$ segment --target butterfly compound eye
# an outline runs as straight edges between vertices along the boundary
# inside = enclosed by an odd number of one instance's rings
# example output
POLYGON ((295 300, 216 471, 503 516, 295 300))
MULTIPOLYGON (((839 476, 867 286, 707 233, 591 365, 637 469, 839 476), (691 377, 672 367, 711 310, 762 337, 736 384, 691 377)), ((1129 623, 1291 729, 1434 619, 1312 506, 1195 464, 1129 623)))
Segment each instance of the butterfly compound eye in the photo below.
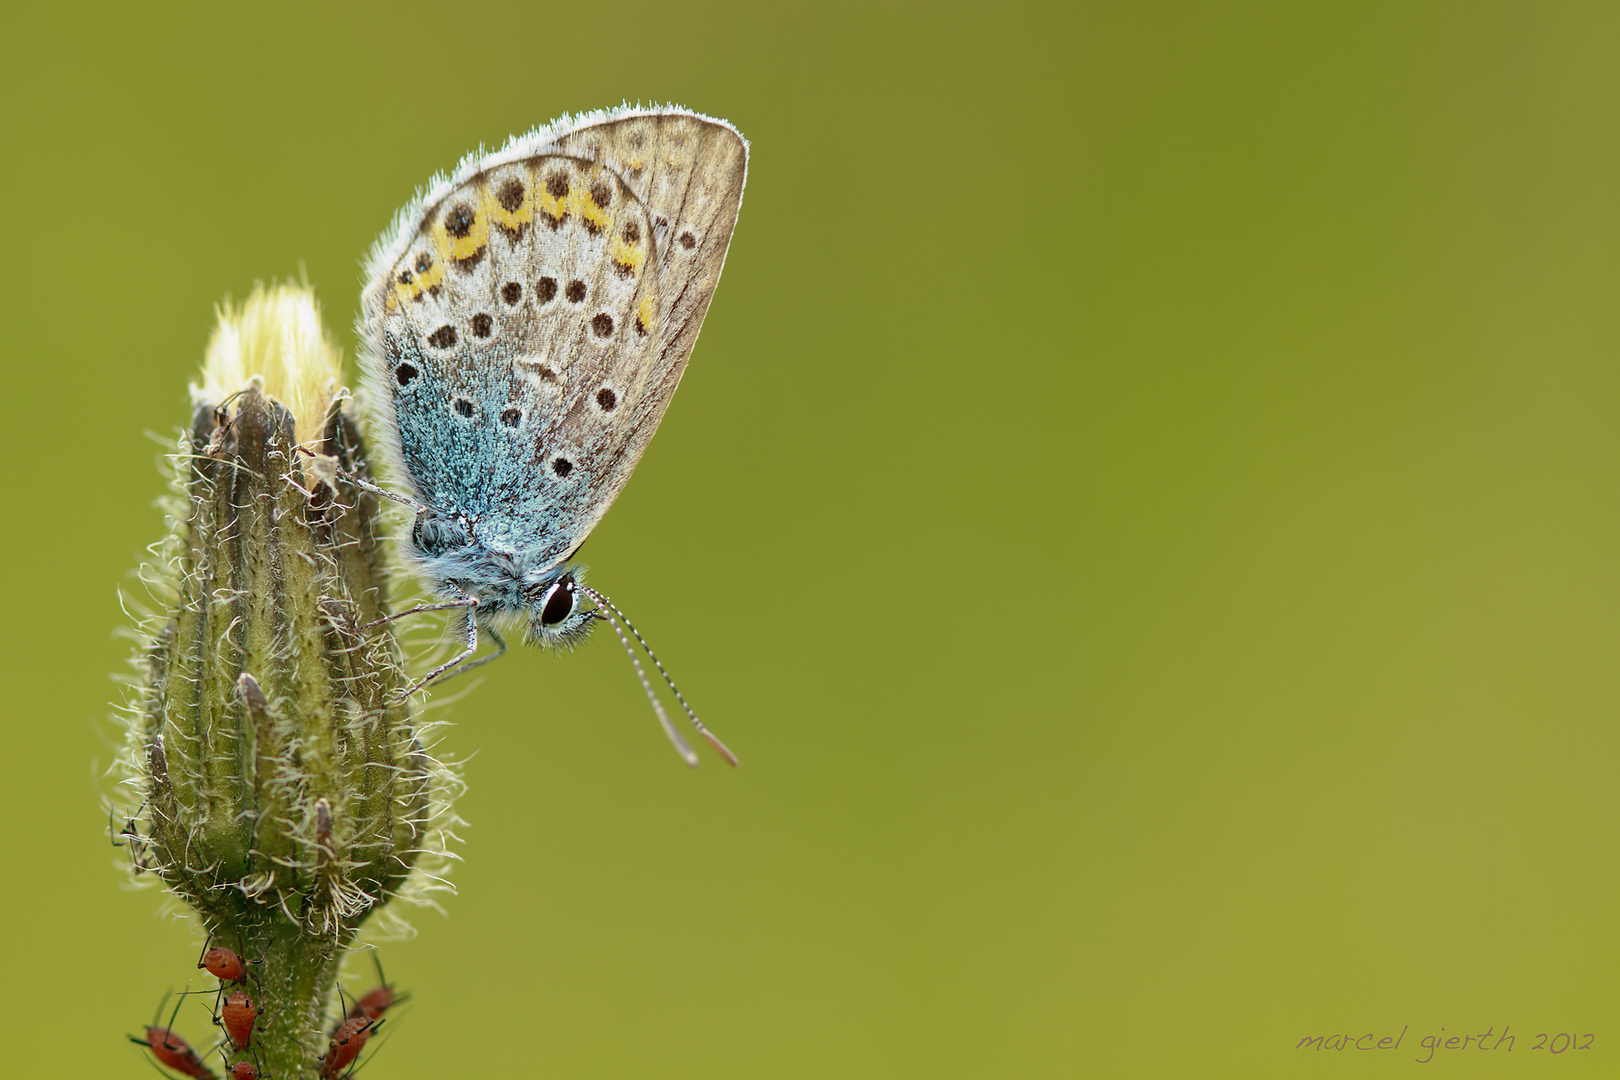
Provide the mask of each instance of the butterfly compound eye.
POLYGON ((542 601, 540 621, 542 626, 552 626, 561 623, 573 613, 575 605, 574 583, 571 577, 564 576, 548 589, 542 601))

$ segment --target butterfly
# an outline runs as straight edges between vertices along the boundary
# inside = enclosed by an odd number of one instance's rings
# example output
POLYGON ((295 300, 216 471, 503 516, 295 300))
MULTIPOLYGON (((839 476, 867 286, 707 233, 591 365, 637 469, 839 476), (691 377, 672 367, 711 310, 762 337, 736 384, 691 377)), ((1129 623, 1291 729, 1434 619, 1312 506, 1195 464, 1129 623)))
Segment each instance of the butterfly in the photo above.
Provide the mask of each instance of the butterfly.
POLYGON ((441 600, 404 611, 462 609, 466 648, 425 676, 415 688, 497 658, 507 650, 501 628, 523 627, 530 643, 561 648, 580 642, 598 621, 612 625, 632 660, 666 734, 689 765, 698 760, 671 724, 625 632, 635 636, 700 733, 733 765, 737 758, 703 726, 633 625, 604 594, 585 585, 582 566, 569 561, 625 485, 672 398, 716 288, 740 209, 749 145, 731 124, 679 108, 623 108, 569 117, 511 140, 494 154, 472 154, 401 210, 369 256, 359 322, 362 378, 379 456, 404 493, 378 491, 415 511, 402 545, 406 560, 441 600), (490 636, 497 650, 475 660, 480 631, 490 636))

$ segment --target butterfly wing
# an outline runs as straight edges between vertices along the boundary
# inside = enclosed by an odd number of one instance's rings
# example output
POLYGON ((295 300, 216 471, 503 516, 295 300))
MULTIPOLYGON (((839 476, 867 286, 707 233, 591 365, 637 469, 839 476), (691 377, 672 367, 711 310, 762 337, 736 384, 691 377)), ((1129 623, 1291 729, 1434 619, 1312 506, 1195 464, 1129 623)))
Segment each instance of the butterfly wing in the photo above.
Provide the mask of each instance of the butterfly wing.
POLYGON ((728 124, 679 110, 596 113, 516 139, 496 154, 472 158, 403 212, 371 258, 361 317, 364 375, 386 455, 420 500, 439 511, 471 517, 478 540, 493 550, 522 555, 527 566, 557 563, 584 540, 629 478, 676 388, 720 275, 741 202, 746 170, 747 143, 728 124))

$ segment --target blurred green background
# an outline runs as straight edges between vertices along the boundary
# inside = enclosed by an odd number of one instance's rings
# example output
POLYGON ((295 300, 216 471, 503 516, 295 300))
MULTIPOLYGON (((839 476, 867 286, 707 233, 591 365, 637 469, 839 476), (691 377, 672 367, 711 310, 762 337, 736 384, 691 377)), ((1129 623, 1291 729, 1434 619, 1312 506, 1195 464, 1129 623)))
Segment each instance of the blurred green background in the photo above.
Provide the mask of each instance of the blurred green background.
MULTIPOLYGON (((805 7, 533 4, 128 8, 33 4, 4 16, 4 453, 8 574, 3 1021, 8 1075, 150 1076, 125 1034, 147 1022, 165 988, 199 984, 194 930, 159 914, 159 893, 125 891, 99 801, 116 731, 106 718, 127 653, 116 591, 159 532, 157 442, 180 424, 217 301, 304 271, 351 358, 361 256, 416 186, 469 150, 576 109, 670 100, 732 120, 753 142, 749 185, 726 273, 681 391, 633 481, 588 545, 594 581, 627 607, 744 767, 679 765, 611 635, 570 656, 515 652, 449 710, 448 754, 470 758, 459 893, 383 954, 390 976, 415 994, 366 1076, 1338 1076, 1410 1069, 1424 1036, 1512 1030, 1511 1052, 1438 1051, 1453 1075, 1544 1075, 1536 1033, 1594 1033, 1593 1049, 1563 1054, 1556 1075, 1617 1074, 1618 474, 1620 8, 1608 4, 831 5, 805 7), (1398 1052, 1296 1050, 1304 1036, 1400 1032, 1398 1052)), ((177 1025, 197 1043, 210 1029, 199 1003, 177 1025)))

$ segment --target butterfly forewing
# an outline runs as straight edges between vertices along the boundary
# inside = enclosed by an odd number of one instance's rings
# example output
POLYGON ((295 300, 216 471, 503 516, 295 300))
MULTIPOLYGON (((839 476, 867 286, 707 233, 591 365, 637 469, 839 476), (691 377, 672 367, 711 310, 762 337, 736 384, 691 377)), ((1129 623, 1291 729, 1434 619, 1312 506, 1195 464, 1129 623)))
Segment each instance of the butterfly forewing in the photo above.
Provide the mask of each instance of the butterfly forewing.
POLYGON ((676 387, 716 285, 740 205, 747 147, 730 126, 683 112, 625 113, 576 127, 542 131, 465 166, 406 217, 373 258, 363 315, 369 388, 400 467, 427 505, 476 520, 480 541, 496 550, 528 553, 530 565, 560 560, 583 540, 629 477, 676 387))

